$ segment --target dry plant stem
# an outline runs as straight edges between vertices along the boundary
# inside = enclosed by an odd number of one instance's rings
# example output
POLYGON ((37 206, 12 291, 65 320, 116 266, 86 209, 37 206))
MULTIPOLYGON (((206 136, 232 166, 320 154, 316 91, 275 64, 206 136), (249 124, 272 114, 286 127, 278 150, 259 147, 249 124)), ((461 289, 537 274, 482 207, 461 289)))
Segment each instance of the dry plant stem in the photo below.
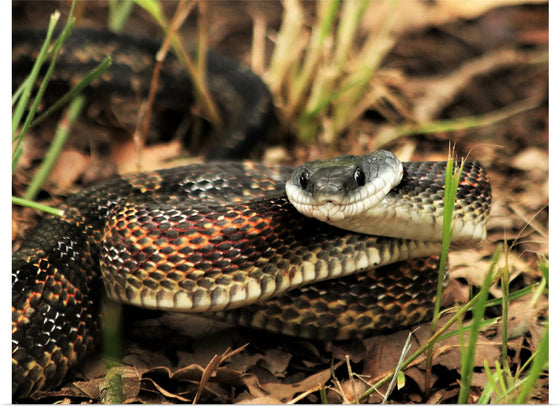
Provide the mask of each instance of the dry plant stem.
POLYGON ((339 394, 339 395, 343 401, 344 404, 349 404, 349 402, 346 397, 342 385, 338 379, 335 374, 335 369, 337 369, 343 362, 344 361, 340 361, 335 365, 331 365, 331 376, 335 387, 334 391, 339 394))
POLYGON ((540 106, 541 99, 531 98, 510 105, 481 115, 462 117, 453 119, 441 120, 416 124, 406 124, 398 127, 392 126, 386 126, 380 130, 376 138, 376 148, 380 148, 403 137, 413 135, 466 130, 480 127, 491 126, 517 114, 522 113, 540 106))
POLYGON ((168 398, 175 399, 183 403, 190 403, 193 401, 192 400, 185 398, 173 393, 168 391, 164 388, 159 385, 156 381, 150 378, 143 378, 143 380, 147 380, 148 381, 164 396, 168 398))
POLYGON ((390 7, 387 11, 384 22, 376 35, 371 34, 365 45, 361 50, 356 60, 354 71, 344 78, 341 84, 342 93, 334 107, 333 119, 334 125, 333 131, 337 134, 343 130, 358 114, 362 115, 363 111, 357 112, 355 108, 360 102, 367 90, 371 81, 385 57, 393 47, 396 40, 392 37, 391 30, 397 20, 398 13, 396 12, 396 8, 399 3, 399 0, 393 0, 390 7))
POLYGON ((294 112, 302 105, 303 93, 308 90, 312 81, 314 73, 320 61, 324 59, 323 45, 327 37, 331 32, 338 9, 340 4, 340 0, 335 1, 327 1, 317 2, 317 10, 319 26, 313 25, 310 42, 307 48, 303 64, 295 76, 292 85, 288 90, 288 98, 285 110, 286 121, 293 121, 294 112))
POLYGON ((518 234, 518 238, 522 234, 525 229, 530 226, 532 228, 544 238, 548 240, 548 233, 545 228, 541 223, 536 220, 536 216, 546 208, 543 208, 538 211, 532 216, 530 217, 522 207, 522 206, 513 201, 508 203, 508 207, 526 224, 518 234))
POLYGON ((188 54, 181 43, 177 40, 173 39, 173 47, 180 61, 186 68, 193 81, 197 100, 202 110, 208 115, 208 119, 213 125, 217 132, 221 131, 223 124, 215 104, 212 99, 205 82, 200 81, 200 76, 188 54))
POLYGON ((201 378, 199 383, 199 387, 192 402, 193 404, 197 403, 208 381, 212 375, 218 368, 222 363, 232 356, 244 350, 249 344, 246 344, 232 351, 228 348, 221 356, 215 355, 207 365, 204 370, 201 378))
POLYGON ((198 36, 197 43, 197 68, 200 76, 200 80, 204 83, 206 83, 206 65, 207 67, 206 55, 208 47, 208 5, 206 0, 198 0, 198 23, 197 32, 198 36))
POLYGON ((276 41, 271 60, 270 67, 265 79, 268 84, 273 95, 280 95, 286 76, 293 60, 297 59, 299 56, 304 44, 301 40, 301 36, 303 32, 303 21, 304 19, 303 10, 299 0, 286 0, 284 7, 284 13, 281 26, 276 37, 276 41))
POLYGON ((345 360, 347 368, 348 374, 349 379, 352 390, 352 400, 357 400, 358 395, 356 389, 354 378, 354 375, 351 367, 349 355, 345 355, 345 360))
POLYGON ((267 21, 265 16, 253 2, 249 2, 249 14, 251 15, 253 22, 252 44, 251 51, 251 68, 256 74, 260 76, 264 73, 266 49, 266 41, 267 21))
POLYGON ((143 148, 148 132, 150 124, 152 112, 158 85, 160 72, 162 63, 166 56, 170 46, 172 39, 176 32, 188 15, 194 4, 192 1, 188 4, 188 0, 181 0, 173 17, 161 48, 156 55, 156 62, 151 81, 148 100, 140 109, 139 121, 143 117, 141 126, 135 130, 133 137, 137 153, 137 165, 138 171, 141 171, 142 155, 143 148))
MULTIPOLYGON (((197 101, 201 109, 205 114, 217 132, 221 131, 222 126, 222 122, 216 106, 211 97, 205 82, 200 81, 200 75, 190 57, 186 51, 181 41, 175 36, 172 37, 172 46, 180 63, 184 66, 192 80, 197 101)), ((136 0, 137 4, 142 7, 151 14, 165 32, 168 30, 168 25, 160 7, 153 7, 154 4, 159 5, 159 3, 153 3, 149 1, 140 0, 136 0)), ((192 7, 196 1, 190 0, 188 7, 192 7)))
POLYGON ((517 66, 523 64, 546 64, 548 60, 548 52, 540 51, 522 51, 514 49, 503 49, 466 62, 450 74, 443 77, 431 78, 422 78, 410 80, 408 84, 421 92, 423 96, 418 99, 412 114, 418 122, 430 121, 434 118, 454 99, 457 94, 468 86, 476 76, 489 73, 510 66, 517 66))
POLYGON ((323 385, 319 384, 318 385, 302 393, 286 403, 287 404, 294 404, 298 402, 314 392, 319 391, 323 388, 323 385))
MULTIPOLYGON (((193 399, 192 404, 197 404, 198 401, 210 377, 215 371, 219 366, 221 362, 220 358, 216 353, 211 360, 207 365, 204 370, 201 377, 197 391, 193 399)), ((229 347, 226 351, 226 353, 229 352, 229 347)))

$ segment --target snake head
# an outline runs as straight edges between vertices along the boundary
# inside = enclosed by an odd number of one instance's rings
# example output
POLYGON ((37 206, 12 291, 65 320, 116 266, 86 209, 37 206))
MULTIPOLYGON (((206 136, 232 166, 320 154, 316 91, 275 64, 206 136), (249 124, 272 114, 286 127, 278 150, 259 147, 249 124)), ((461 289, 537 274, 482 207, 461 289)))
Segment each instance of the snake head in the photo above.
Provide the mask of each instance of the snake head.
POLYGON ((363 156, 347 155, 325 160, 318 160, 304 164, 296 169, 286 183, 286 192, 290 201, 299 212, 307 216, 330 223, 350 218, 355 218, 380 202, 390 190, 400 182, 403 174, 402 164, 394 154, 387 151, 377 151, 363 156))

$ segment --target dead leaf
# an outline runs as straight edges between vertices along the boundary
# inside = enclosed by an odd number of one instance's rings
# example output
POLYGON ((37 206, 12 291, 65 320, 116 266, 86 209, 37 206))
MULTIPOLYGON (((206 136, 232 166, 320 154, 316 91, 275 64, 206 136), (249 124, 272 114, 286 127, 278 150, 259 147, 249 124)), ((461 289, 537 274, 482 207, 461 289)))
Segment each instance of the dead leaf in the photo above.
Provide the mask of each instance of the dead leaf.
POLYGON ((281 376, 286 370, 293 355, 273 348, 267 350, 264 357, 261 361, 260 365, 268 370, 276 376, 280 375, 281 376))
MULTIPOLYGON (((322 371, 312 375, 299 382, 290 384, 274 383, 267 383, 260 385, 266 395, 280 400, 284 403, 299 393, 303 393, 318 386, 323 385, 331 378, 331 369, 326 369, 322 371)), ((340 362, 334 366, 335 370, 342 363, 340 362)))
POLYGON ((435 392, 434 393, 429 399, 426 403, 427 405, 440 404, 445 404, 447 399, 448 400, 454 398, 458 395, 459 389, 458 387, 447 390, 439 390, 435 392))
POLYGON ((537 147, 528 147, 512 158, 511 163, 512 167, 520 170, 527 171, 539 170, 545 172, 547 172, 549 168, 549 158, 548 153, 537 147))
POLYGON ((117 163, 118 169, 120 174, 135 173, 139 171, 149 171, 167 167, 166 163, 172 158, 177 157, 181 149, 181 144, 179 140, 175 140, 167 143, 163 143, 143 148, 139 157, 137 148, 132 141, 119 144, 113 147, 112 159, 117 163))
POLYGON ((90 162, 89 158, 79 151, 74 149, 70 149, 61 152, 56 162, 49 175, 48 180, 62 190, 66 190, 76 182, 90 162))
POLYGON ((236 404, 284 404, 279 400, 269 396, 264 396, 262 397, 249 398, 245 399, 237 400, 236 404))
POLYGON ((333 343, 329 343, 333 346, 326 346, 327 350, 331 351, 334 358, 341 360, 345 360, 346 356, 349 356, 352 362, 357 363, 361 361, 365 358, 366 354, 366 348, 362 340, 356 340, 352 341, 349 341, 333 343))

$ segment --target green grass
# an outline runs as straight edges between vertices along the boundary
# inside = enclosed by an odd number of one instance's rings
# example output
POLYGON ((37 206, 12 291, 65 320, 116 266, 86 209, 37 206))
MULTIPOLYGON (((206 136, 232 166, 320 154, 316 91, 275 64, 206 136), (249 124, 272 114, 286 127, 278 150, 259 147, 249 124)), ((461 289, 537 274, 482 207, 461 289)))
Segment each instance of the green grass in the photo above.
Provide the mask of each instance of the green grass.
MULTIPOLYGON (((56 39, 52 39, 61 13, 56 12, 51 15, 45 39, 31 72, 24 82, 14 93, 12 100, 14 111, 12 117, 12 142, 14 143, 12 159, 12 172, 16 168, 23 151, 23 140, 29 129, 36 125, 57 110, 69 103, 68 108, 55 131, 55 135, 47 153, 24 194, 23 199, 12 199, 13 203, 20 204, 34 199, 50 173, 71 132, 72 126, 78 118, 85 101, 80 94, 82 90, 105 71, 112 63, 108 56, 104 61, 64 95, 52 106, 37 118, 35 118, 40 103, 47 88, 58 57, 64 42, 71 33, 74 22, 73 13, 75 2, 73 2, 66 24, 60 32, 56 39), (33 93, 42 65, 49 64, 38 89, 34 95, 33 93), (24 123, 20 124, 25 114, 24 123)), ((49 208, 48 213, 57 213, 55 209, 49 208)), ((46 209, 46 207, 39 205, 34 205, 38 209, 46 209)), ((26 206, 33 206, 27 202, 26 206)))

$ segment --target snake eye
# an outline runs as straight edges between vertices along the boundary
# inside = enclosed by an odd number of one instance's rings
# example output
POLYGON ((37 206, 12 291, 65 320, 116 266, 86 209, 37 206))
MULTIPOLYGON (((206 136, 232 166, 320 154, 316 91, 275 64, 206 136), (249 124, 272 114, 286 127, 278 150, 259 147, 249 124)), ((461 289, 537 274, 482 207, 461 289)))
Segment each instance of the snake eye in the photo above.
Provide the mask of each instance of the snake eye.
POLYGON ((365 185, 365 174, 361 167, 357 167, 355 170, 353 177, 358 186, 360 186, 360 187, 365 185))
POLYGON ((299 182, 302 189, 305 190, 308 184, 309 180, 309 175, 307 171, 302 171, 299 177, 299 182))

